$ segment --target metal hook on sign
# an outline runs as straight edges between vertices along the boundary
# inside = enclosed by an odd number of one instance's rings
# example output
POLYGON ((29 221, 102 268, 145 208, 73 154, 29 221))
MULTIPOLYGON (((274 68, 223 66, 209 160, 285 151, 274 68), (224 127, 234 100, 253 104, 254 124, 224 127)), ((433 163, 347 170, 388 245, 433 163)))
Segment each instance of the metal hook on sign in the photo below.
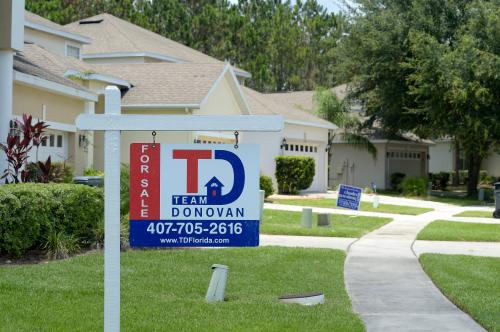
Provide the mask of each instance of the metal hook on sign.
POLYGON ((234 148, 237 149, 238 149, 239 145, 238 147, 239 139, 238 141, 239 133, 240 132, 236 131, 234 133, 235 139, 235 143, 234 148))
POLYGON ((155 148, 156 146, 155 138, 156 136, 156 131, 152 131, 153 144, 152 147, 155 148))

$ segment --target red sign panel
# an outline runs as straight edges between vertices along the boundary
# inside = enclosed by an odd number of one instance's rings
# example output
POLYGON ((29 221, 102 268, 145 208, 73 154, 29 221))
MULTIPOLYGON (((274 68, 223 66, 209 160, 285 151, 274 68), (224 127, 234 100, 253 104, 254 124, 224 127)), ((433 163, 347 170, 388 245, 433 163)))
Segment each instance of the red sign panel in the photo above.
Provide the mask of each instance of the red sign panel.
POLYGON ((151 220, 160 219, 160 144, 135 143, 130 145, 130 220, 151 220))

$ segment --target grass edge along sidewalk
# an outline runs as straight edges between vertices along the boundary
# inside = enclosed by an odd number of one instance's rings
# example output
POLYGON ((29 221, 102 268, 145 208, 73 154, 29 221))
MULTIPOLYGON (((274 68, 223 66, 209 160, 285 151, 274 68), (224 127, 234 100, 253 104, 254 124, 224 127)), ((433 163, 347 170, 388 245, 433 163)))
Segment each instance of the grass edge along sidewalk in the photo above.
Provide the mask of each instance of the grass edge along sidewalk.
POLYGON ((391 217, 389 218, 343 215, 337 214, 331 214, 332 227, 317 227, 317 214, 313 212, 313 227, 309 229, 301 227, 301 212, 287 211, 264 209, 263 219, 260 228, 260 234, 285 235, 319 236, 328 237, 350 237, 355 238, 360 237, 392 221, 391 217))
POLYGON ((500 300, 500 285, 497 278, 500 274, 500 258, 457 255, 429 254, 422 254, 419 259, 423 268, 443 294, 462 310, 466 312, 481 325, 489 331, 498 331, 500 328, 500 300))
MULTIPOLYGON (((132 331, 168 330, 173 331, 281 331, 285 330, 338 331, 364 331, 363 323, 353 311, 345 287, 343 273, 345 253, 338 250, 271 247, 210 250, 165 250, 131 251, 122 253, 121 313, 123 330, 132 331), (211 266, 215 263, 229 265, 229 275, 225 303, 207 304, 204 299, 211 276, 211 266), (325 295, 325 304, 309 307, 278 303, 278 295, 322 291, 325 295)), ((67 331, 69 327, 75 331, 97 331, 103 329, 103 256, 101 251, 43 264, 15 266, 0 266, 0 325, 14 331, 30 331, 42 326, 49 331, 67 331)))
MULTIPOLYGON (((387 213, 409 215, 418 215, 429 212, 434 210, 431 208, 425 208, 409 206, 398 205, 384 204, 379 204, 378 208, 374 208, 372 203, 368 202, 362 201, 360 205, 360 211, 374 212, 387 213)), ((277 204, 294 205, 308 207, 333 208, 341 209, 336 206, 336 199, 326 198, 320 199, 274 199, 273 202, 277 204)))
POLYGON ((490 211, 472 210, 468 210, 454 215, 454 217, 465 217, 484 218, 493 218, 493 213, 494 212, 490 211))
POLYGON ((446 241, 459 241, 482 242, 496 242, 500 241, 500 224, 491 224, 462 222, 458 222, 443 220, 436 220, 429 224, 423 229, 420 232, 417 236, 417 240, 446 241))

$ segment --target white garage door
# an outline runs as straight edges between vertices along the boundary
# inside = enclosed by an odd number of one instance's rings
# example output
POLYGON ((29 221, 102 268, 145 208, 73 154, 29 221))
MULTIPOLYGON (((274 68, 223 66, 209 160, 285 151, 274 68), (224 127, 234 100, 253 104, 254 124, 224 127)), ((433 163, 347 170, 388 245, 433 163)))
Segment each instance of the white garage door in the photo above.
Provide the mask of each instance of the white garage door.
MULTIPOLYGON (((47 130, 45 134, 46 138, 42 143, 39 148, 38 153, 38 160, 43 161, 47 160, 50 155, 52 162, 63 162, 68 159, 69 155, 68 138, 68 133, 66 132, 54 130, 47 130)), ((36 149, 33 149, 30 154, 30 161, 36 161, 36 149)))
POLYGON ((295 143, 291 142, 286 144, 284 148, 284 155, 289 156, 303 156, 310 157, 314 158, 315 164, 315 175, 312 183, 310 187, 305 190, 310 191, 324 191, 324 166, 324 150, 319 145, 311 143, 295 143))

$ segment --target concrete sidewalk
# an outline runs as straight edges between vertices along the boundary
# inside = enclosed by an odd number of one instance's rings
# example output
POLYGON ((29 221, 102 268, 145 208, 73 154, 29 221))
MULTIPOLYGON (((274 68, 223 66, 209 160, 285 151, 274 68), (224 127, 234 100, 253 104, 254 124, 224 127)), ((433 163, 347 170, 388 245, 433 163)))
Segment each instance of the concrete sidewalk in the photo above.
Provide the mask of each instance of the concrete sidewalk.
POLYGON ((294 247, 317 248, 336 249, 346 251, 351 244, 357 240, 357 238, 324 237, 302 236, 274 235, 260 234, 260 246, 275 246, 294 247))
POLYGON ((424 253, 432 253, 456 255, 486 256, 489 257, 500 257, 500 242, 467 242, 445 241, 429 241, 417 240, 412 246, 414 253, 418 256, 424 253))
POLYGON ((419 231, 429 223, 437 219, 445 219, 455 212, 451 211, 435 211, 413 217, 399 217, 394 221, 368 234, 352 245, 349 249, 344 271, 347 290, 351 298, 354 311, 358 313, 364 321, 368 331, 485 331, 482 327, 443 296, 422 269, 411 248, 412 243, 419 231))

